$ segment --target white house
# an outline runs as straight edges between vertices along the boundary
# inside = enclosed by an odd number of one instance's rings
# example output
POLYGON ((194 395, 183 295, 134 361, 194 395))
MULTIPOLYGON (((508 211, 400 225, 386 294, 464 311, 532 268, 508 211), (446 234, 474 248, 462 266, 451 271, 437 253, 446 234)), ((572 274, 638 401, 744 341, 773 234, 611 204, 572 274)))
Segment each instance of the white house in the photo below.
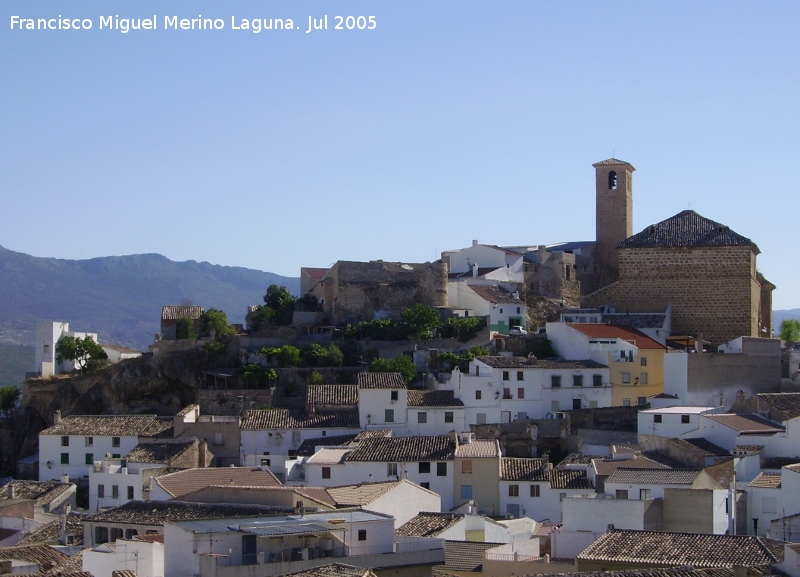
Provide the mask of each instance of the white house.
POLYGON ((448 291, 454 283, 465 282, 480 284, 492 284, 503 283, 524 284, 524 265, 522 252, 491 245, 480 244, 477 240, 473 240, 471 247, 443 252, 442 259, 448 263, 449 277, 448 291))
POLYGON ((160 577, 164 575, 164 538, 163 534, 133 536, 129 539, 118 539, 113 543, 100 544, 92 548, 84 549, 82 553, 82 570, 96 577, 111 577, 115 571, 129 571, 139 577, 160 577))
POLYGON ((71 478, 77 479, 89 476, 89 472, 94 468, 94 462, 106 456, 113 458, 123 458, 143 440, 154 439, 171 433, 172 418, 162 418, 152 415, 79 415, 62 418, 57 410, 54 420, 54 425, 39 433, 39 480, 50 480, 59 479, 65 473, 71 478))
POLYGON ((747 535, 770 536, 771 522, 785 515, 782 500, 783 491, 781 486, 782 475, 762 473, 748 484, 747 493, 747 535))
POLYGON ((448 285, 448 301, 451 307, 472 311, 473 316, 488 317, 490 331, 505 335, 510 334, 510 328, 516 326, 526 327, 526 319, 527 311, 525 301, 521 299, 519 290, 512 290, 500 285, 486 285, 468 284, 464 282, 450 283, 448 285))
POLYGON ((72 371, 79 368, 74 361, 65 361, 59 364, 56 359, 56 345, 58 341, 67 336, 78 338, 90 337, 97 343, 97 333, 91 333, 70 331, 68 322, 37 322, 35 328, 35 372, 44 377, 49 377, 56 374, 72 371))
POLYGON ((406 479, 387 481, 349 485, 328 488, 327 493, 335 501, 337 508, 343 508, 356 507, 388 515, 394 518, 396 529, 423 511, 437 512, 441 510, 441 497, 436 493, 406 479))
POLYGON ((701 415, 720 413, 724 411, 724 407, 701 407, 679 406, 671 406, 662 408, 655 408, 639 411, 637 417, 638 433, 641 439, 641 435, 651 435, 672 438, 689 438, 702 436, 701 431, 701 415))

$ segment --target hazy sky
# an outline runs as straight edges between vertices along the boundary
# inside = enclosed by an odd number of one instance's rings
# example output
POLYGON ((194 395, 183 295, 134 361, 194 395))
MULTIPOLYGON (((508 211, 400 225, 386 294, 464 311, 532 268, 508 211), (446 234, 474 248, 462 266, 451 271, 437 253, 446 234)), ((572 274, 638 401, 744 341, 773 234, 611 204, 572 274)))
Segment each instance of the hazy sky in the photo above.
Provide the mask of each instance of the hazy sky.
POLYGON ((800 308, 800 281, 795 247, 800 198, 797 188, 800 151, 800 2, 631 2, 389 1, 357 2, 306 0, 151 1, 3 0, 0 13, 0 246, 35 255, 74 259, 155 251, 173 259, 242 266, 297 276, 301 266, 327 266, 338 260, 428 261, 477 239, 491 244, 535 244, 594 239, 594 185, 592 163, 613 156, 634 164, 634 232, 690 208, 754 240, 760 248, 759 268, 776 286, 774 308, 800 308), (92 30, 11 30, 10 19, 12 18, 91 18, 92 30), (231 29, 231 18, 292 18, 298 30, 249 31, 231 29), (99 30, 100 16, 146 18, 156 14, 159 30, 99 30), (222 30, 164 30, 164 16, 198 17, 223 19, 222 30), (336 15, 375 16, 375 30, 333 30, 336 15), (306 34, 309 18, 327 15, 330 29, 306 34))

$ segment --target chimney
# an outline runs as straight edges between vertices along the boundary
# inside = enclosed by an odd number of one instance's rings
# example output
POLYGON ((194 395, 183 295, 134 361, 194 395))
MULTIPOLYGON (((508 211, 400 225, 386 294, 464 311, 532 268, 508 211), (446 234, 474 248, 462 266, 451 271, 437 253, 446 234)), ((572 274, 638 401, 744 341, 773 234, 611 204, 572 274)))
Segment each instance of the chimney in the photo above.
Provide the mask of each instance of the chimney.
POLYGON ((67 472, 66 471, 62 474, 61 479, 61 483, 66 484, 67 484, 70 482, 70 478, 67 472))
POLYGON ((54 414, 54 423, 55 425, 60 424, 60 423, 62 419, 60 410, 56 410, 54 414))
POLYGON ((703 337, 702 333, 699 333, 696 338, 695 351, 697 353, 702 353, 704 352, 703 341, 703 337))
POLYGON ((16 499, 14 482, 12 480, 7 486, 7 491, 8 499, 16 499))
POLYGON ((614 524, 608 524, 607 527, 607 531, 614 531, 615 529, 615 528, 614 524))
POLYGON ((478 276, 478 265, 477 263, 473 263, 472 268, 472 277, 475 278, 478 276))
POLYGON ((478 246, 479 243, 478 240, 472 240, 472 246, 478 246))
POLYGON ((207 442, 204 438, 198 441, 198 468, 204 468, 208 467, 207 458, 206 460, 207 452, 207 442))

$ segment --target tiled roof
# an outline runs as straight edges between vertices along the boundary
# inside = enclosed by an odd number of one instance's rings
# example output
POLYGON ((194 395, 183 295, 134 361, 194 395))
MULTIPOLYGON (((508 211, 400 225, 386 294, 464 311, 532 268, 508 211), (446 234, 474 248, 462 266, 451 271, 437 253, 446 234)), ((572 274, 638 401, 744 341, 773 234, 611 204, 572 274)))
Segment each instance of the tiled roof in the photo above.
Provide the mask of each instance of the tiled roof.
POLYGON ((176 414, 177 417, 184 417, 187 415, 200 408, 198 404, 190 404, 176 414))
POLYGON ((36 564, 40 567, 40 572, 45 572, 66 561, 69 556, 47 545, 25 545, 10 547, 0 548, 0 560, 19 560, 36 564))
POLYGON ((735 450, 750 452, 755 452, 760 451, 764 449, 764 445, 746 444, 741 445, 736 445, 734 449, 735 450))
POLYGON ((14 498, 30 499, 34 500, 34 505, 40 507, 44 507, 67 491, 74 487, 74 483, 62 483, 58 481, 39 481, 13 480, 0 488, 0 500, 4 500, 9 499, 9 488, 13 487, 14 498))
POLYGON ((782 432, 783 428, 759 416, 751 414, 706 414, 705 417, 731 428, 741 433, 750 434, 768 434, 782 432))
POLYGON ((118 345, 109 344, 105 343, 100 343, 103 348, 108 348, 114 350, 124 354, 142 354, 142 351, 118 345))
POLYGON ((322 279, 329 270, 328 268, 308 267, 302 267, 301 271, 306 273, 311 279, 317 281, 322 279))
POLYGON ((403 389, 407 388, 406 384, 400 372, 359 372, 357 378, 357 385, 359 389, 403 389))
POLYGON ((328 411, 320 411, 310 414, 302 409, 270 409, 266 410, 247 410, 242 420, 241 430, 275 429, 327 428, 360 428, 358 411, 349 409, 328 411))
POLYGON ((396 437, 372 439, 366 439, 358 443, 358 445, 344 457, 344 461, 399 462, 434 461, 454 460, 455 444, 448 436, 415 436, 413 437, 396 437))
POLYGON ((587 560, 618 562, 660 564, 676 566, 691 565, 697 567, 722 567, 767 565, 783 561, 783 543, 762 537, 748 536, 680 533, 625 530, 612 530, 607 532, 577 556, 578 561, 587 560))
POLYGON ((204 311, 203 307, 199 306, 162 306, 162 320, 178 320, 182 318, 187 318, 195 320, 200 318, 204 311))
POLYGON ((137 535, 134 538, 135 540, 143 542, 158 543, 164 543, 164 535, 165 534, 161 533, 137 535))
POLYGON ((582 470, 560 469, 554 469, 551 475, 550 482, 551 488, 556 489, 590 490, 594 490, 594 484, 587 476, 586 471, 582 470))
POLYGON ((338 405, 355 406, 358 402, 358 387, 354 385, 326 384, 319 385, 307 385, 307 404, 338 405))
POLYGON ((435 537, 456 524, 464 518, 464 514, 459 514, 435 512, 420 512, 419 514, 405 523, 395 531, 397 535, 413 537, 435 537))
POLYGON ((749 483, 748 487, 777 489, 781 487, 782 477, 780 474, 771 474, 762 472, 754 479, 749 483))
POLYGON ((505 457, 501 459, 501 475, 500 480, 507 481, 530 482, 549 482, 550 478, 550 471, 545 467, 542 459, 520 458, 515 458, 505 457))
POLYGON ((616 247, 623 248, 701 247, 752 246, 758 254, 758 248, 751 240, 732 231, 726 226, 706 218, 691 210, 685 210, 670 218, 646 228, 642 231, 620 242, 616 247))
POLYGON ((342 463, 346 454, 353 450, 349 448, 344 449, 340 448, 323 448, 315 453, 306 461, 311 464, 324 465, 333 465, 342 463))
POLYGON ((388 492, 400 485, 402 481, 385 481, 387 482, 366 483, 328 488, 327 492, 334 500, 337 507, 355 507, 367 505, 388 492))
MULTIPOLYGON (((472 270, 461 272, 452 272, 448 273, 448 279, 468 278, 472 278, 472 270)), ((480 277, 495 271, 503 267, 479 267, 477 271, 477 276, 480 277)))
POLYGON ((448 541, 445 541, 445 570, 465 572, 477 572, 481 571, 483 563, 485 550, 499 546, 501 543, 491 543, 468 541, 448 541))
POLYGON ((304 440, 301 444, 297 451, 297 456, 311 456, 314 454, 315 448, 319 446, 323 447, 330 446, 340 446, 349 445, 356 437, 355 433, 348 435, 342 435, 319 437, 304 440))
POLYGON ((468 443, 457 445, 455 452, 455 457, 464 458, 497 458, 501 457, 501 451, 497 440, 473 440, 468 443))
POLYGON ((354 442, 359 442, 366 439, 379 438, 387 438, 393 436, 393 431, 390 429, 371 429, 362 431, 356 435, 354 442))
POLYGON ((607 159, 593 164, 592 166, 617 165, 627 165, 632 167, 630 163, 616 159, 612 157, 612 158, 607 159))
POLYGON ((475 359, 493 368, 516 368, 523 369, 527 368, 544 369, 584 369, 607 368, 607 366, 592 360, 575 360, 553 359, 537 359, 529 357, 484 356, 475 359))
POLYGON ((605 480, 606 486, 610 483, 639 484, 654 484, 658 485, 675 484, 691 485, 701 471, 694 469, 629 469, 620 467, 605 480))
POLYGON ((638 469, 669 469, 669 467, 663 464, 648 458, 636 455, 633 459, 620 459, 600 458, 592 460, 592 464, 598 476, 609 476, 619 468, 638 469))
POLYGON ((683 566, 681 567, 657 568, 643 568, 614 571, 586 572, 576 573, 562 573, 557 577, 734 577, 733 569, 725 568, 697 569, 690 566, 683 566))
POLYGON ((487 285, 469 285, 469 288, 484 300, 490 303, 495 304, 525 305, 525 302, 511 292, 499 286, 487 285))
POLYGON ((800 393, 761 393, 757 395, 757 401, 760 405, 763 401, 773 408, 785 414, 791 419, 800 416, 800 393))
POLYGON ((208 485, 262 487, 282 487, 283 485, 270 470, 250 467, 212 467, 208 468, 192 468, 158 476, 153 481, 175 498, 178 498, 208 485))
POLYGON ((645 349, 664 350, 665 346, 661 344, 637 329, 631 326, 584 323, 569 323, 569 326, 592 338, 599 339, 606 339, 615 338, 630 341, 639 349, 645 349))
POLYGON ((179 439, 181 440, 170 441, 141 443, 134 448, 126 457, 126 461, 130 462, 145 463, 159 463, 168 464, 175 458, 181 455, 195 443, 195 439, 179 439))
POLYGON ((607 313, 601 315, 601 322, 605 324, 616 325, 627 325, 638 329, 647 328, 663 328, 666 318, 666 313, 654 313, 646 314, 640 313, 636 314, 616 313, 607 313))
MULTIPOLYGON (((30 533, 19 542, 18 545, 43 544, 58 544, 61 536, 62 522, 62 518, 58 518, 39 527, 30 533)), ((83 527, 82 522, 83 516, 71 512, 66 519, 66 526, 67 534, 73 536, 72 545, 81 545, 84 543, 83 536, 83 527)))
POLYGON ((417 390, 409 390, 408 395, 407 404, 410 408, 411 406, 424 407, 457 407, 464 406, 462 401, 454 397, 454 391, 450 390, 427 390, 423 391, 417 390))
MULTIPOLYGON (((83 561, 83 551, 79 551, 66 559, 45 573, 40 573, 37 577, 95 577, 91 573, 82 571, 83 561)), ((115 570, 110 577, 119 577, 115 570)))
POLYGON ((711 456, 731 456, 731 452, 711 442, 704 438, 691 438, 682 440, 691 445, 696 449, 705 453, 711 456))
POLYGON ((144 501, 132 500, 121 506, 102 511, 83 518, 83 522, 129 524, 156 526, 161 525, 167 521, 185 521, 209 519, 218 519, 278 515, 285 515, 289 510, 285 508, 255 505, 190 503, 177 501, 144 501))
POLYGON ((127 436, 150 437, 159 436, 172 428, 172 418, 161 418, 152 414, 144 414, 142 415, 77 415, 65 417, 58 423, 40 432, 39 435, 56 435, 111 436, 127 436))
POLYGON ((287 576, 304 577, 374 577, 372 570, 340 563, 333 563, 291 573, 286 573, 287 576))

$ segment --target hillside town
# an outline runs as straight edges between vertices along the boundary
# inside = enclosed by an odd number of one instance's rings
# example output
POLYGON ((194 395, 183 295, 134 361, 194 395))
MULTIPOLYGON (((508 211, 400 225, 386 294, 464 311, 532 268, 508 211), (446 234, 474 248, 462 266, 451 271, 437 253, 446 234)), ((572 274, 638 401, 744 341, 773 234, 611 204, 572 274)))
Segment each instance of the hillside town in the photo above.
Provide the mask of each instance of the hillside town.
POLYGON ((595 164, 596 231, 594 240, 531 239, 529 246, 499 246, 474 240, 463 248, 430 247, 437 259, 422 263, 337 261, 330 267, 301 266, 299 296, 276 284, 265 288, 264 302, 248 307, 245 325, 228 324, 226 313, 200 304, 161 303, 160 330, 146 352, 99 341, 97 333, 72 331, 68 319, 50 319, 35 326, 35 360, 17 403, 3 414, 7 423, 27 423, 7 435, 15 455, 0 495, 0 573, 85 577, 516 577, 554 574, 619 577, 800 577, 800 347, 773 335, 771 283, 758 271, 756 242, 696 211, 666 212, 659 223, 633 228, 633 165, 611 157, 595 164))

